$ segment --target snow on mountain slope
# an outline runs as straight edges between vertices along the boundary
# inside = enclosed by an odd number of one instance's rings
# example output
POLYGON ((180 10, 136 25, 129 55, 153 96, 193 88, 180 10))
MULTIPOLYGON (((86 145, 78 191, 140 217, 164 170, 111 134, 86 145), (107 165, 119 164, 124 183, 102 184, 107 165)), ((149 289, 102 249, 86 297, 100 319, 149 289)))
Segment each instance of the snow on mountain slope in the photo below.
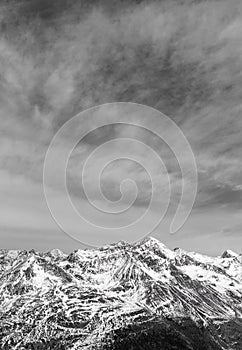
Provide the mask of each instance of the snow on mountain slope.
POLYGON ((192 349, 192 339, 185 340, 184 325, 187 321, 192 329, 206 329, 209 344, 218 344, 210 349, 242 349, 242 344, 237 338, 231 346, 230 339, 242 317, 242 256, 227 250, 221 257, 212 258, 195 253, 187 253, 181 249, 171 250, 154 238, 148 238, 133 245, 123 242, 91 250, 79 250, 67 255, 58 250, 45 253, 0 250, 0 339, 1 349, 27 349, 36 345, 40 349, 115 349, 115 334, 122 331, 127 327, 137 327, 154 321, 165 329, 170 329, 169 323, 173 322, 173 327, 179 329, 177 334, 185 341, 184 349, 192 349), (222 325, 229 322, 232 332, 226 335, 222 325))

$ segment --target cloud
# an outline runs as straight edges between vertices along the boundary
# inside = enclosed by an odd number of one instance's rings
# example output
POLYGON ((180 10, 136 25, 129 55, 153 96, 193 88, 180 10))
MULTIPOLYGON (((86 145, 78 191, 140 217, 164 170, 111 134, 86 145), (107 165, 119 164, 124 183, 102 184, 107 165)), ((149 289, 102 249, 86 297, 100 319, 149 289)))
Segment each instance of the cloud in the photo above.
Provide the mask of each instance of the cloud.
MULTIPOLYGON (((1 5, 0 72, 0 147, 0 169, 6 171, 14 178, 40 185, 42 181, 42 172, 45 153, 54 134, 63 123, 80 111, 98 104, 117 101, 129 101, 146 104, 167 114, 179 125, 190 142, 196 158, 199 172, 199 190, 195 206, 202 211, 204 207, 225 206, 236 209, 241 208, 241 179, 242 125, 241 112, 242 52, 240 43, 242 28, 242 6, 240 0, 224 1, 197 2, 186 1, 181 4, 166 1, 124 5, 120 2, 110 10, 106 2, 102 5, 86 5, 81 14, 81 5, 74 1, 68 8, 64 0, 58 8, 52 4, 47 13, 45 6, 41 7, 38 1, 31 5, 27 2, 13 8, 7 5, 1 5), (36 17, 37 9, 40 16, 36 17)), ((99 144, 113 137, 131 136, 142 140, 160 152, 167 166, 173 188, 173 201, 178 201, 181 185, 179 169, 169 150, 150 134, 134 128, 112 127, 96 131, 82 142, 72 155, 68 171, 71 191, 84 199, 79 182, 80 170, 87 155, 99 144)), ((110 198, 118 198, 120 181, 128 176, 137 181, 139 198, 135 205, 142 207, 149 201, 150 187, 146 172, 136 165, 129 162, 118 162, 106 169, 103 175, 103 191, 110 198)), ((161 179, 158 175, 153 184, 166 195, 165 178, 161 179)), ((91 183, 96 167, 94 162, 89 172, 89 182, 91 183)), ((21 193, 16 192, 16 205, 20 206, 21 193)), ((131 152, 140 154, 140 149, 131 147, 131 152)), ((188 168, 185 181, 190 182, 188 168)), ((157 164, 150 164, 155 173, 157 164)), ((53 179, 57 187, 59 179, 53 179)), ((61 155, 61 147, 56 152, 61 155)), ((180 140, 172 139, 175 144, 180 140)))

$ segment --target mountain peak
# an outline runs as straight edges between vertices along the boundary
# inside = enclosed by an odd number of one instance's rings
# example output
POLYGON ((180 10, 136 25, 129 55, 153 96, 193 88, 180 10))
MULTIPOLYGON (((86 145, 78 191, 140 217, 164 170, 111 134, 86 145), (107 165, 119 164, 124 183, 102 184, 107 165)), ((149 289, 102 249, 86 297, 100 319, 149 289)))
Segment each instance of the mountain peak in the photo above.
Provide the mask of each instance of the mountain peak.
POLYGON ((148 236, 144 238, 141 242, 142 243, 157 244, 164 244, 160 242, 161 241, 151 236, 148 236))
POLYGON ((236 258, 240 255, 231 250, 226 250, 221 256, 221 258, 236 258))
POLYGON ((46 253, 45 254, 55 259, 62 258, 66 257, 68 255, 66 254, 59 249, 53 249, 48 252, 46 253))

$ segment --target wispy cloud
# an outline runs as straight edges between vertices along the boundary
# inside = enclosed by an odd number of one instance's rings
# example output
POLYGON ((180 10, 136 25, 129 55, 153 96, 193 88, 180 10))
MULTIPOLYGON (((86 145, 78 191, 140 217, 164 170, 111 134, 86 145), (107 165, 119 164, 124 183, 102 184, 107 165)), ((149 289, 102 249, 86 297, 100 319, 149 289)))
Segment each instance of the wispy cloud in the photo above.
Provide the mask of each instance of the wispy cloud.
MULTIPOLYGON (((225 1, 196 2, 186 1, 181 4, 174 2, 155 2, 125 5, 119 4, 110 11, 107 6, 86 6, 83 12, 77 1, 68 9, 63 4, 64 12, 51 7, 51 13, 36 18, 37 7, 28 7, 27 2, 13 8, 6 5, 1 5, 0 72, 0 98, 1 140, 0 168, 11 174, 11 178, 20 178, 41 185, 44 156, 52 136, 64 122, 80 111, 98 104, 116 101, 130 101, 150 105, 169 115, 179 125, 190 142, 196 157, 199 171, 199 191, 195 207, 228 206, 237 210, 240 206, 242 196, 241 183, 242 122, 241 115, 242 51, 241 47, 242 19, 242 6, 239 0, 225 1)), ((156 149, 161 146, 152 136, 133 129, 117 128, 103 129, 86 139, 74 153, 69 165, 70 186, 75 193, 79 186, 79 173, 86 155, 99 143, 111 136, 125 136, 138 137, 156 149)), ((137 181, 140 195, 137 205, 146 205, 149 198, 150 188, 147 174, 137 166, 128 162, 119 162, 107 168, 103 175, 103 188, 109 198, 118 198, 120 179, 130 176, 137 181)), ((171 159, 169 150, 162 147, 161 152, 169 170, 174 192, 174 200, 178 199, 180 188, 179 169, 171 159)), ((90 183, 96 168, 94 163, 89 173, 90 183)), ((0 189, 6 193, 12 187, 9 183, 0 189)), ((160 177, 154 185, 163 187, 160 177)), ((16 192, 16 203, 20 202, 21 195, 16 192)), ((185 180, 189 182, 189 168, 185 180)), ((139 148, 131 150, 139 153, 139 148)))

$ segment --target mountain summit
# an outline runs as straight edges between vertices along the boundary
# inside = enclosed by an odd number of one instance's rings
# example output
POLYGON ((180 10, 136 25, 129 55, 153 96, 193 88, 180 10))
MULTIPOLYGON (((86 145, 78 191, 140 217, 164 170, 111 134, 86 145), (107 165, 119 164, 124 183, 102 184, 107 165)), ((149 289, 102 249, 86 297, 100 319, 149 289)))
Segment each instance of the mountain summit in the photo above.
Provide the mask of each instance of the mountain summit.
POLYGON ((188 253, 180 249, 170 250, 158 240, 151 237, 133 245, 123 242, 92 250, 77 250, 68 255, 56 249, 46 253, 0 250, 0 339, 1 349, 18 349, 113 350, 155 350, 170 349, 185 350, 242 349, 242 256, 229 251, 225 252, 221 257, 214 258, 195 253, 188 253))

